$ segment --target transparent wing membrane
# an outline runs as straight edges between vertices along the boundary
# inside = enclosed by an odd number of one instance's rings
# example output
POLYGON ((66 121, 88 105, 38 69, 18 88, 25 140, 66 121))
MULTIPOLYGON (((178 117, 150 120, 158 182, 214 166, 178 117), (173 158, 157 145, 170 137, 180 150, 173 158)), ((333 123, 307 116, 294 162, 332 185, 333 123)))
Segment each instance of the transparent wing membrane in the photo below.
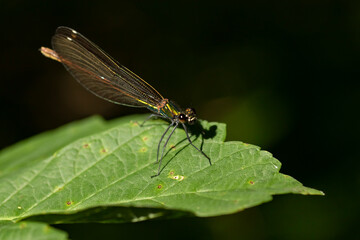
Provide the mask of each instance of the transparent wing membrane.
POLYGON ((97 46, 89 40, 76 31, 66 27, 59 27, 52 39, 52 45, 60 60, 68 71, 73 75, 76 80, 92 93, 104 99, 114 103, 124 105, 136 107, 144 107, 151 106, 156 107, 164 98, 151 86, 135 74, 123 66, 119 64, 112 58, 97 46))

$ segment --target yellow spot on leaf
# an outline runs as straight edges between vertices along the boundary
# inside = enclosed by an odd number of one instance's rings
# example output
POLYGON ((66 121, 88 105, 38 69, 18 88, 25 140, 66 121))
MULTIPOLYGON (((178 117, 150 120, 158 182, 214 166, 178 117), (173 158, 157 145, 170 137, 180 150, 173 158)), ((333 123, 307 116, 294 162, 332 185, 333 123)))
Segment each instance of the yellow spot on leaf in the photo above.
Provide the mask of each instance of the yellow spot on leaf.
POLYGON ((140 125, 136 122, 131 121, 130 120, 131 126, 135 127, 140 125))
POLYGON ((174 180, 180 181, 184 180, 185 177, 181 175, 170 175, 170 178, 174 180))
POLYGON ((147 148, 146 147, 142 147, 139 151, 140 152, 146 152, 147 150, 147 148))

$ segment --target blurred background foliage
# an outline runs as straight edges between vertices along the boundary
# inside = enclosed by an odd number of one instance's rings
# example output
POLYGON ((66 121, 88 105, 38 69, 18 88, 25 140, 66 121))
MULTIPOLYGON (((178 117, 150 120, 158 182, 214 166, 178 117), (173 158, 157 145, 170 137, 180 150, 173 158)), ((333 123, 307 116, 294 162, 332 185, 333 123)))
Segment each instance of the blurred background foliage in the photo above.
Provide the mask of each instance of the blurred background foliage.
POLYGON ((108 1, 50 1, 0 0, 1 49, 0 61, 1 73, 0 101, 1 107, 0 130, 0 148, 5 147, 30 136, 97 113, 109 119, 142 111, 108 103, 85 91, 59 64, 41 56, 38 50, 40 46, 50 46, 50 40, 56 28, 61 25, 72 27, 93 41, 119 61, 149 82, 164 95, 184 107, 193 106, 201 119, 228 123, 228 140, 239 140, 257 145, 271 152, 283 163, 282 172, 293 176, 304 184, 324 191, 327 196, 276 196, 274 201, 233 215, 202 219, 192 218, 119 225, 84 224, 56 226, 69 232, 71 239, 114 239, 127 238, 156 239, 161 238, 240 239, 338 239, 358 235, 359 197, 359 112, 360 1, 295 0, 291 1, 108 1))

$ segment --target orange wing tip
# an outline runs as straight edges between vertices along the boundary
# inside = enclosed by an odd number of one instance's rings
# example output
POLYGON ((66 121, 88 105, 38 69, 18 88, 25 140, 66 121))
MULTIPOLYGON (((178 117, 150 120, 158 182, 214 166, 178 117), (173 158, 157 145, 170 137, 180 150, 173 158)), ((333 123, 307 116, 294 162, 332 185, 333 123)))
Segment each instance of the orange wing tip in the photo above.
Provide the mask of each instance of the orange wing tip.
POLYGON ((45 47, 41 47, 40 50, 40 51, 44 56, 56 61, 61 62, 61 61, 57 53, 53 50, 49 48, 45 47))

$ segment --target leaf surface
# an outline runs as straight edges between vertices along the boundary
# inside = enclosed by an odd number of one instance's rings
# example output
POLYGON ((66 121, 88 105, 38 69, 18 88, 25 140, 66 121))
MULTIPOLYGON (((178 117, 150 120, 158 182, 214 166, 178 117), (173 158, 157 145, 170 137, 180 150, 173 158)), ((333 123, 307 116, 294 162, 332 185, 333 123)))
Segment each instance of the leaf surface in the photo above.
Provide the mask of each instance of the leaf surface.
POLYGON ((21 223, 8 224, 0 226, 0 240, 21 240, 25 239, 48 240, 63 240, 68 239, 66 233, 62 231, 55 229, 44 223, 28 222, 19 222, 21 223))
POLYGON ((46 157, 50 156, 57 150, 75 140, 92 134, 102 130, 105 128, 106 123, 100 116, 96 116, 71 123, 54 130, 43 133, 17 143, 1 151, 0 152, 0 176, 8 173, 19 168, 25 168, 30 165, 42 160, 46 157))
MULTIPOLYGON (((166 121, 158 120, 149 121, 141 128, 138 122, 145 116, 134 116, 133 121, 129 117, 112 121, 102 128, 110 129, 76 140, 49 156, 23 166, 0 177, 0 222, 12 221, 16 222, 26 218, 55 223, 80 222, 121 222, 138 221, 161 217, 176 217, 189 214, 203 217, 229 214, 272 200, 272 195, 289 193, 323 195, 321 191, 305 187, 301 183, 289 176, 279 173, 281 163, 268 152, 256 146, 240 142, 224 142, 226 131, 224 124, 201 121, 203 130, 193 129, 192 139, 197 147, 201 148, 211 158, 213 165, 190 145, 183 129, 177 129, 169 142, 163 162, 160 177, 150 178, 157 173, 156 155, 158 142, 168 125, 166 121)), ((50 141, 43 146, 54 150, 50 141)))

